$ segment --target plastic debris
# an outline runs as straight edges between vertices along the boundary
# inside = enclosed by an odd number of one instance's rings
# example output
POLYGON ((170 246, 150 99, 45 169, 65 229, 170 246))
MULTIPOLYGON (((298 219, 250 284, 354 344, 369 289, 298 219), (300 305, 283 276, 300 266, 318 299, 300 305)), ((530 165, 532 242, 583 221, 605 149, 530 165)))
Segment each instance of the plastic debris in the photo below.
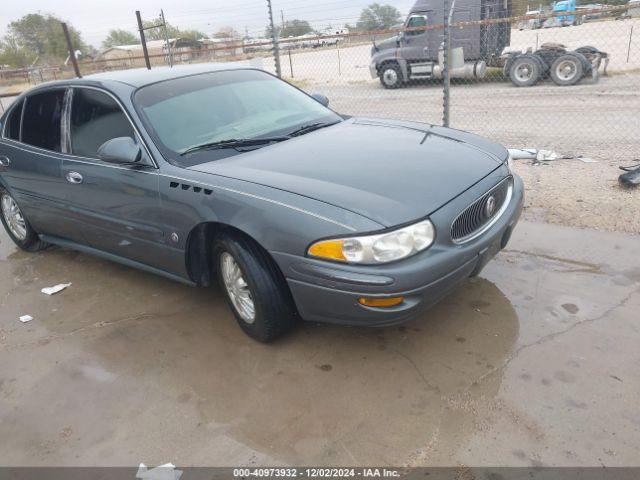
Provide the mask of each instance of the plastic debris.
POLYGON ((34 319, 33 318, 33 317, 29 315, 24 315, 19 317, 20 322, 25 323, 29 322, 34 319))
POLYGON ((626 172, 619 176, 619 183, 625 187, 631 188, 636 187, 640 184, 640 164, 634 166, 628 167, 618 167, 622 170, 626 172))
POLYGON ((47 295, 53 295, 67 288, 73 284, 71 283, 68 283, 64 284, 59 284, 52 287, 42 288, 41 292, 47 295))
POLYGON ((536 159, 537 149, 532 149, 526 148, 524 149, 508 149, 509 154, 512 159, 536 159))
POLYGON ((182 475, 183 471, 175 469, 175 465, 169 463, 156 467, 152 469, 148 469, 144 463, 140 463, 138 470, 136 474, 136 479, 147 480, 179 480, 182 475))
POLYGON ((586 163, 597 163, 597 160, 581 155, 574 156, 572 155, 563 155, 551 150, 540 150, 532 148, 525 148, 521 149, 507 149, 512 160, 523 159, 531 160, 535 163, 560 159, 576 159, 586 163))

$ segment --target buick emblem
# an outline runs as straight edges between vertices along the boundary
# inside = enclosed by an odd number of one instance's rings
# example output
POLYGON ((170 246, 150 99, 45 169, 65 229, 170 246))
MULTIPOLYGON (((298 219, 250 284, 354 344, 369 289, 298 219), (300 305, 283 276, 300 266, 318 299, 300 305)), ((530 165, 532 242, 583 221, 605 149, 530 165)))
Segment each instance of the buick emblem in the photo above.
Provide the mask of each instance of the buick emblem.
POLYGON ((485 202, 484 213, 486 218, 488 218, 492 216, 495 212, 496 206, 496 201, 495 197, 492 195, 487 198, 486 204, 485 202))

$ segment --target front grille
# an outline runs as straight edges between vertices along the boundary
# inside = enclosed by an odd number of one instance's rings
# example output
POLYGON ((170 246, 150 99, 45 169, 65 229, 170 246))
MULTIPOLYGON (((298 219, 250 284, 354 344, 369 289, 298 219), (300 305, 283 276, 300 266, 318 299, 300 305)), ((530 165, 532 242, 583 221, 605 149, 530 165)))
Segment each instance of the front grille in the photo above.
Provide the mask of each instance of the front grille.
POLYGON ((469 240, 477 235, 486 226, 500 214, 504 205, 508 198, 512 185, 513 180, 511 176, 502 181, 474 202, 461 213, 454 221, 451 228, 451 237, 454 242, 458 243, 462 243, 469 240), (494 203, 490 207, 489 203, 494 203))

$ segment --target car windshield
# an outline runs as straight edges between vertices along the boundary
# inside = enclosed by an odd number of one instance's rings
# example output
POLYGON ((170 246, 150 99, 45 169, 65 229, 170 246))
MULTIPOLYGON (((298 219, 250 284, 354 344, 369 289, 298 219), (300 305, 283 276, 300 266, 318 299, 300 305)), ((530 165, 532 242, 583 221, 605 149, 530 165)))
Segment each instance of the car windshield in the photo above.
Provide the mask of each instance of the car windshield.
MULTIPOLYGON (((184 77, 155 84, 142 88, 136 93, 134 101, 152 135, 166 155, 178 163, 195 164, 236 154, 237 140, 247 141, 265 138, 276 138, 280 141, 285 140, 290 133, 312 131, 302 128, 311 125, 315 127, 333 124, 340 121, 341 117, 298 89, 264 72, 246 69, 215 72, 184 77), (217 148, 205 147, 223 141, 217 148)), ((254 149, 273 143, 267 142, 249 142, 254 149)))

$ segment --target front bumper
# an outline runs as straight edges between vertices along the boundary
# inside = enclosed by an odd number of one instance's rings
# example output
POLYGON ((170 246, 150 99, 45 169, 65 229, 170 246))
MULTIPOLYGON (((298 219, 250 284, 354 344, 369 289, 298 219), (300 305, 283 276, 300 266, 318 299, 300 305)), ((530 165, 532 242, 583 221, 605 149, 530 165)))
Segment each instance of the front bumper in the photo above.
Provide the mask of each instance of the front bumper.
POLYGON ((426 251, 409 258, 386 265, 372 266, 341 265, 318 260, 280 253, 271 252, 285 275, 299 313, 304 320, 326 323, 369 326, 386 326, 410 320, 436 303, 457 285, 468 277, 477 275, 491 258, 506 245, 520 216, 523 203, 523 185, 520 178, 514 174, 513 194, 508 206, 499 219, 482 235, 464 244, 454 244, 449 234, 452 218, 504 178, 504 169, 498 170, 432 214, 430 218, 436 228, 437 238, 433 245, 426 251), (375 308, 361 305, 358 300, 362 296, 371 298, 403 296, 405 300, 395 307, 375 308))

